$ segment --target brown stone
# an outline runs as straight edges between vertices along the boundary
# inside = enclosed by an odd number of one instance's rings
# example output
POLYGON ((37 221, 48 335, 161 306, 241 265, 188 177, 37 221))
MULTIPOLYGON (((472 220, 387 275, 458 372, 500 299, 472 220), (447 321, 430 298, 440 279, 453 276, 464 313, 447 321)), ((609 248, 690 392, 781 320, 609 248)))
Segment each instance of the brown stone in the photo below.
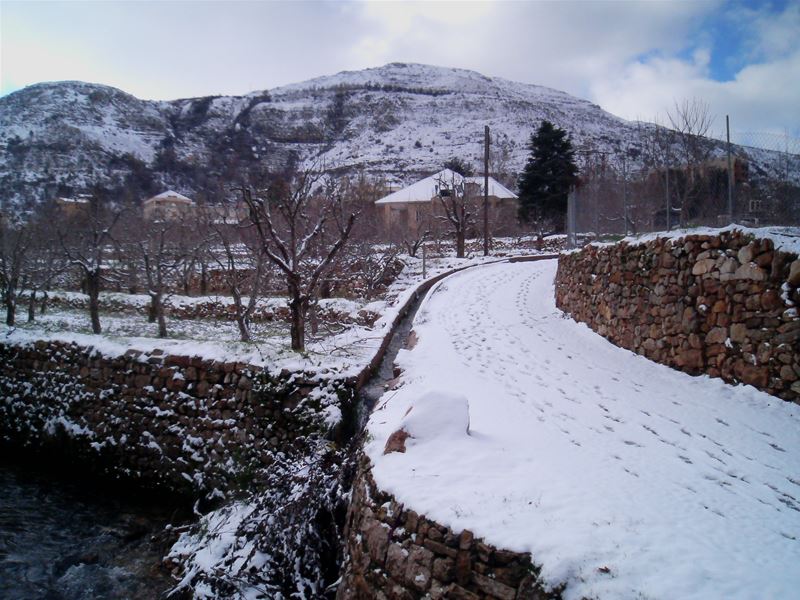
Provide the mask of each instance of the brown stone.
POLYGON ((389 543, 390 528, 377 520, 372 519, 366 523, 362 527, 366 527, 363 532, 369 554, 373 561, 380 564, 384 564, 389 543))
POLYGON ((395 543, 391 543, 388 547, 385 566, 386 570, 390 576, 401 582, 404 577, 407 564, 407 559, 409 552, 399 544, 395 543))
POLYGON ((758 388, 763 388, 767 386, 769 379, 769 370, 765 367, 760 367, 739 359, 734 364, 734 373, 738 379, 744 383, 752 385, 758 388))
POLYGON ((734 342, 738 343, 742 343, 746 341, 747 337, 747 328, 745 324, 739 323, 733 323, 730 328, 730 339, 734 342))
POLYGON ((705 274, 711 271, 716 265, 716 259, 705 258, 697 261, 693 266, 691 271, 693 275, 700 275, 705 274))
POLYGON ((704 364, 703 354, 701 350, 695 349, 689 349, 678 352, 675 361, 677 365, 685 369, 695 370, 703 368, 704 364))
POLYGON ((795 373, 793 368, 789 365, 783 365, 780 370, 780 377, 785 381, 792 382, 797 381, 798 377, 795 373))
POLYGON ((471 592, 456 584, 452 584, 446 594, 446 597, 450 600, 481 600, 480 596, 471 592))
POLYGON ((432 573, 434 578, 439 581, 446 584, 452 582, 454 577, 454 568, 455 564, 453 560, 449 558, 436 558, 433 562, 433 566, 432 573))
POLYGON ((459 548, 462 550, 470 550, 474 537, 472 532, 468 530, 463 530, 459 537, 459 548))
POLYGON ((517 590, 496 580, 486 576, 474 573, 473 580, 478 589, 493 598, 500 600, 515 600, 517 590))
POLYGON ((763 281, 767 278, 764 270, 753 263, 741 265, 734 274, 734 279, 741 280, 763 281))
POLYGON ((406 453, 405 442, 411 435, 403 429, 399 429, 391 434, 387 440, 383 453, 384 455, 394 452, 406 453))
POLYGON ((741 265, 747 265, 753 260, 755 252, 755 248, 753 242, 739 249, 737 256, 738 260, 741 265))
POLYGON ((453 558, 456 556, 457 552, 455 549, 451 548, 440 542, 435 541, 429 538, 424 541, 424 546, 433 552, 437 554, 447 556, 453 558))
POLYGON ((430 587, 431 579, 431 571, 433 560, 433 554, 424 547, 414 546, 410 551, 407 560, 405 575, 405 583, 422 593, 430 587))
POLYGON ((469 552, 464 550, 462 550, 457 553, 455 564, 455 577, 457 582, 462 585, 468 584, 470 580, 472 572, 472 561, 469 552))
POLYGON ((789 273, 787 278, 787 282, 794 287, 800 287, 800 259, 794 261, 790 264, 789 273))
POLYGON ((728 332, 726 328, 720 327, 715 327, 709 331, 705 338, 705 343, 710 345, 713 344, 723 344, 728 337, 728 332))

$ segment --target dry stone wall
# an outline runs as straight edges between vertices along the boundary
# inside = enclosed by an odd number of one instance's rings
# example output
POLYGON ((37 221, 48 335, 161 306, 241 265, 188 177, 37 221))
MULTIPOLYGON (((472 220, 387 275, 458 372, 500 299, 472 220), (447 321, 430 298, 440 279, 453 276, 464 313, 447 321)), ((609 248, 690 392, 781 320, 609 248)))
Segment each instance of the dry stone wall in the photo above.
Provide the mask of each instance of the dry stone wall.
POLYGON ((583 322, 614 343, 659 362, 692 374, 704 373, 732 383, 746 383, 787 400, 800 401, 800 291, 800 262, 797 255, 775 250, 772 239, 755 239, 750 235, 734 230, 714 234, 690 235, 676 240, 660 239, 638 244, 621 243, 604 246, 589 246, 580 251, 560 256, 556 280, 556 305, 578 321, 583 322))
POLYGON ((39 341, 27 346, 0 345, 0 443, 7 447, 67 454, 84 466, 93 465, 112 477, 129 478, 140 484, 193 495, 245 487, 255 473, 305 435, 326 433, 327 425, 322 418, 327 403, 353 397, 347 381, 323 381, 311 373, 282 373, 272 378, 257 368, 243 363, 210 361, 195 357, 165 355, 157 350, 147 354, 132 350, 121 356, 111 358, 75 344, 39 341))
POLYGON ((345 563, 337 600, 410 600, 421 598, 463 600, 543 600, 560 598, 560 590, 545 592, 538 579, 538 571, 529 554, 515 553, 496 548, 474 537, 470 531, 455 532, 424 517, 398 503, 391 495, 378 490, 369 472, 369 461, 364 457, 354 484, 346 532, 347 543, 345 563))
MULTIPOLYGON (((189 303, 172 304, 168 298, 164 304, 165 314, 169 319, 190 320, 199 320, 203 319, 227 321, 235 321, 235 306, 224 297, 210 297, 189 303)), ((369 310, 361 310, 353 314, 322 304, 317 309, 316 317, 323 323, 368 326, 373 326, 379 315, 369 310)), ((100 309, 107 312, 139 315, 146 318, 149 311, 149 305, 126 302, 124 296, 100 296, 100 309)), ((290 321, 290 311, 288 305, 262 302, 258 304, 250 318, 250 322, 290 321)), ((67 295, 53 294, 47 298, 47 306, 51 308, 88 310, 88 296, 80 295, 67 295)), ((41 299, 36 301, 41 304, 41 299)))

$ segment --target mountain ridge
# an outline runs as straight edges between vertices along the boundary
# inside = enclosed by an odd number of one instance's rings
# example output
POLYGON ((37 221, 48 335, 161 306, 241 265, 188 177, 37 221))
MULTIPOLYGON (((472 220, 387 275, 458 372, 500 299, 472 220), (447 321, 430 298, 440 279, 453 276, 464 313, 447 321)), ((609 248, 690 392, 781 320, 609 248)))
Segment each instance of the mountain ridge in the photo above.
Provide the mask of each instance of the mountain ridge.
POLYGON ((239 96, 208 96, 170 100, 143 100, 112 86, 75 81, 38 83, 0 98, 0 176, 5 202, 23 206, 47 200, 55 195, 99 187, 132 201, 171 188, 206 201, 221 201, 234 181, 248 171, 280 169, 288 163, 323 164, 340 172, 361 173, 401 185, 438 169, 445 160, 455 156, 481 166, 484 124, 492 131, 492 171, 510 183, 526 161, 529 136, 544 118, 569 131, 576 146, 611 155, 627 152, 635 161, 642 151, 644 125, 622 119, 585 100, 551 88, 482 75, 474 71, 410 63, 390 63, 381 67, 338 73, 239 96))

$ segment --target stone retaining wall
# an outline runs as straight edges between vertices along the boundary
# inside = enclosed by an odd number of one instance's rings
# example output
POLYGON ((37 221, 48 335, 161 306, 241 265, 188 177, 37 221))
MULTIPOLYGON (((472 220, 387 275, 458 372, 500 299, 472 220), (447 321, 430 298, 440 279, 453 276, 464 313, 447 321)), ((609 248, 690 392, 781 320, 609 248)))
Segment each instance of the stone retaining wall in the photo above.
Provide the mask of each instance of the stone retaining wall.
POLYGON ((418 598, 465 600, 491 599, 496 600, 543 600, 560 598, 560 591, 545 592, 538 581, 538 569, 532 564, 530 555, 510 552, 488 545, 468 531, 455 532, 424 517, 398 503, 392 496, 378 490, 369 472, 369 460, 364 458, 353 486, 346 533, 346 558, 337 600, 412 600, 418 598))
MULTIPOLYGON (((165 314, 168 319, 189 320, 214 320, 231 321, 235 320, 235 306, 225 298, 209 297, 202 301, 172 304, 168 298, 164 303, 165 314)), ((367 326, 372 326, 378 318, 377 314, 368 310, 360 310, 354 315, 327 305, 324 300, 317 310, 317 318, 324 323, 367 326)), ((290 310, 285 302, 279 304, 260 302, 250 317, 250 322, 290 321, 290 310)), ((138 305, 118 297, 100 296, 100 309, 107 312, 147 316, 149 312, 149 305, 138 305)), ((88 297, 75 295, 65 296, 56 293, 48 297, 47 303, 48 307, 84 310, 88 310, 88 297)), ((41 296, 37 301, 37 305, 41 305, 41 296)), ((27 296, 21 302, 27 302, 27 296)))
MULTIPOLYGON (((245 487, 259 468, 270 464, 277 452, 287 449, 299 436, 323 432, 329 427, 322 418, 326 403, 337 402, 337 394, 319 394, 320 380, 312 374, 295 373, 269 377, 258 368, 241 363, 208 361, 200 358, 128 351, 125 355, 111 358, 74 344, 41 341, 28 346, 0 345, 0 444, 35 451, 65 453, 114 477, 135 479, 140 484, 191 494, 245 487)), ((345 401, 353 396, 348 381, 324 381, 326 388, 336 390, 345 401)))
POLYGON ((659 362, 692 374, 705 373, 732 383, 746 383, 787 400, 800 401, 800 291, 800 261, 796 255, 775 250, 771 239, 756 239, 739 231, 728 231, 713 235, 689 235, 678 240, 659 239, 639 244, 622 243, 605 246, 589 246, 578 252, 560 256, 556 281, 556 305, 578 321, 583 322, 614 343, 659 362))

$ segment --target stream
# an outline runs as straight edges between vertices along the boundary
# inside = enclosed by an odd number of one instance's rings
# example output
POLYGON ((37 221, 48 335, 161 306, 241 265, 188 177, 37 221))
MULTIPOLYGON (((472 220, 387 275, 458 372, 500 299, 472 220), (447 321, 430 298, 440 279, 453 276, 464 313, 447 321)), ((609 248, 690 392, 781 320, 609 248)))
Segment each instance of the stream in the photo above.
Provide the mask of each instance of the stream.
POLYGON ((172 536, 164 533, 167 525, 177 514, 174 506, 159 505, 154 498, 135 497, 118 492, 108 492, 112 484, 98 484, 66 478, 60 473, 39 471, 2 460, 0 464, 0 598, 7 600, 55 600, 156 599, 170 587, 171 578, 158 567, 172 536))

